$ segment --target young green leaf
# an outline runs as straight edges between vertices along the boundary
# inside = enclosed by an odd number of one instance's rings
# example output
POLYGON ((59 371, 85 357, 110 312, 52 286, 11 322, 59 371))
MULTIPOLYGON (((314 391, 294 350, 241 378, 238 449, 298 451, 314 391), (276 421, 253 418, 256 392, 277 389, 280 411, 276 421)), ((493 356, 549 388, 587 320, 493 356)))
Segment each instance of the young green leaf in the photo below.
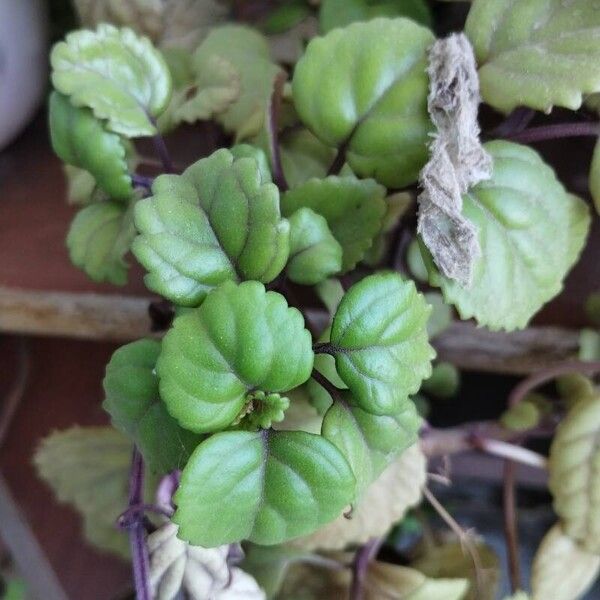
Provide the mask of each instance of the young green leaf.
POLYGON ((417 414, 414 404, 408 400, 392 415, 378 416, 365 411, 356 404, 348 392, 341 392, 339 398, 334 399, 323 420, 321 435, 335 445, 346 459, 353 471, 356 481, 356 496, 353 500, 359 500, 371 484, 397 455, 416 442, 421 420, 417 414))
POLYGON ((586 552, 568 535, 564 533, 563 529, 560 524, 556 524, 548 532, 543 539, 534 558, 531 577, 532 593, 532 600, 576 600, 582 597, 597 577, 600 570, 600 556, 586 552))
MULTIPOLYGON (((127 506, 129 473, 131 463, 132 443, 126 436, 110 427, 73 427, 66 430, 56 432, 45 438, 35 453, 34 462, 39 475, 53 490, 59 501, 73 505, 82 516, 85 536, 94 545, 127 558, 129 554, 129 544, 126 536, 116 528, 115 521, 127 506)), ((153 495, 154 478, 146 478, 145 499, 151 499, 153 495)))
POLYGON ((475 51, 479 69, 481 93, 485 102, 506 113, 519 106, 526 106, 549 113, 554 105, 576 110, 582 105, 582 95, 600 91, 600 12, 595 4, 587 0, 542 0, 532 3, 526 0, 513 0, 508 3, 495 0, 474 0, 465 28, 475 51))
POLYGON ((127 273, 128 265, 124 259, 136 234, 133 221, 132 206, 128 207, 118 201, 105 201, 89 205, 79 211, 72 222, 67 237, 66 242, 71 260, 75 265, 83 269, 90 278, 96 281, 108 281, 117 285, 124 285, 127 280, 127 273))
POLYGON ((313 178, 282 195, 281 204, 283 215, 289 217, 301 208, 308 208, 324 217, 333 235, 341 246, 343 251, 342 266, 343 271, 351 270, 362 258, 381 228, 382 220, 386 210, 384 199, 385 189, 372 180, 360 180, 352 176, 346 177, 331 176, 324 179, 313 178))
POLYGON ((134 193, 126 159, 126 150, 119 136, 106 130, 104 124, 97 120, 89 109, 74 107, 67 97, 54 91, 49 99, 49 123, 52 146, 54 151, 65 163, 85 169, 93 176, 97 183, 109 196, 119 199, 128 199, 134 193))
POLYGON ((133 439, 148 465, 155 471, 165 473, 184 466, 191 453, 201 441, 201 437, 181 428, 169 414, 159 396, 159 388, 155 368, 161 347, 160 341, 144 339, 126 345, 118 349, 112 356, 106 368, 106 373, 103 383, 105 394, 103 407, 111 416, 113 426, 127 434, 133 439))
POLYGON ((429 344, 426 325, 430 310, 422 295, 418 293, 412 281, 404 281, 400 275, 393 273, 370 275, 350 288, 342 300, 335 315, 331 331, 331 344, 338 373, 353 393, 356 403, 365 411, 375 414, 393 414, 407 397, 417 391, 422 380, 431 375, 431 361, 436 354, 429 344))
POLYGON ((475 318, 479 324, 494 330, 502 329, 511 330, 524 327, 541 306, 560 291, 565 276, 578 257, 587 237, 590 219, 586 205, 578 198, 566 192, 552 170, 535 151, 525 146, 503 141, 493 141, 484 146, 493 157, 494 167, 492 178, 479 184, 463 197, 463 215, 477 227, 482 255, 474 265, 472 285, 464 288, 457 282, 438 274, 434 267, 430 269, 430 282, 441 286, 445 301, 455 305, 462 319, 475 318))
POLYGON ((287 181, 290 187, 294 188, 312 178, 324 178, 330 165, 334 158, 334 150, 324 144, 307 129, 293 129, 283 132, 280 136, 280 147, 282 167, 287 181))
POLYGON ((129 28, 118 29, 108 24, 100 24, 96 31, 80 30, 67 34, 66 41, 57 43, 51 52, 52 80, 54 87, 68 97, 74 106, 90 108, 98 119, 106 119, 108 129, 128 137, 153 135, 157 131, 153 119, 167 107, 171 92, 171 80, 168 68, 159 51, 154 48, 148 39, 137 35, 129 28))
POLYGON ((69 204, 81 206, 87 205, 102 197, 103 193, 97 189, 96 180, 87 170, 67 164, 63 164, 63 169, 66 181, 67 191, 67 200, 69 204))
POLYGON ((300 284, 313 285, 323 281, 338 272, 342 270, 342 248, 329 229, 326 219, 308 208, 301 208, 291 215, 289 219, 290 227, 290 256, 286 271, 290 280, 300 284))
POLYGON ((550 450, 549 473, 549 488, 554 497, 554 509, 562 520, 564 532, 579 544, 583 549, 596 554, 600 553, 600 468, 600 448, 598 442, 600 435, 600 395, 581 399, 573 405, 559 426, 550 450))
POLYGON ((356 21, 366 21, 378 17, 406 17, 427 26, 431 26, 431 15, 428 5, 422 0, 405 0, 401 3, 396 0, 323 0, 319 12, 319 23, 321 32, 325 33, 337 27, 344 27, 356 21))
MULTIPOLYGON (((195 68, 198 73, 205 71, 212 65, 212 70, 217 65, 226 63, 238 73, 239 78, 240 94, 224 110, 216 115, 216 119, 223 125, 226 130, 235 134, 238 141, 249 138, 259 132, 264 122, 265 114, 272 92, 275 79, 281 72, 280 68, 271 62, 268 42, 260 33, 247 27, 239 25, 226 25, 213 29, 196 51, 194 57, 195 68)), ((198 91, 202 91, 201 85, 198 91)))
POLYGON ((330 314, 333 315, 337 309, 345 293, 344 287, 343 286, 339 279, 331 278, 321 282, 315 286, 315 292, 330 314))
POLYGON ((336 448, 322 437, 304 432, 279 432, 264 430, 260 432, 227 432, 215 434, 197 448, 183 471, 180 486, 175 496, 177 510, 173 520, 180 526, 179 537, 194 544, 209 547, 245 539, 261 544, 275 544, 309 533, 338 516, 353 496, 355 482, 348 464, 336 448))
POLYGON ((433 366, 431 376, 427 379, 423 381, 421 391, 436 397, 446 399, 456 395, 460 386, 460 373, 453 364, 445 362, 439 362, 433 366))
POLYGON ((442 295, 437 292, 429 292, 423 295, 427 302, 431 307, 432 309, 430 317, 428 321, 427 328, 430 340, 434 338, 448 328, 452 321, 452 311, 451 307, 444 303, 442 295))
POLYGON ((200 307, 176 318, 173 327, 165 336, 157 366, 160 383, 160 393, 170 413, 187 429, 198 432, 215 431, 226 427, 234 421, 247 401, 247 394, 262 390, 266 392, 284 392, 300 385, 309 378, 313 364, 312 337, 304 327, 302 315, 295 308, 289 308, 283 296, 275 292, 266 292, 262 284, 251 280, 238 285, 228 282, 211 292, 200 307))
POLYGON ((194 306, 200 303, 208 291, 226 280, 251 279, 268 282, 275 278, 285 266, 289 250, 289 223, 279 215, 279 194, 276 186, 263 178, 265 174, 254 158, 236 158, 229 150, 221 149, 191 166, 181 175, 162 175, 155 180, 152 188, 153 196, 138 203, 135 213, 135 223, 140 234, 133 243, 132 250, 139 261, 149 272, 144 279, 149 288, 181 305, 194 306))
POLYGON ((418 444, 414 444, 391 462, 366 490, 358 502, 353 504, 351 520, 343 515, 312 534, 293 541, 290 545, 305 549, 340 550, 346 547, 367 543, 370 539, 385 536, 393 526, 404 518, 408 509, 418 504, 421 498, 421 491, 427 480, 427 461, 418 444))
POLYGON ((534 402, 527 401, 523 401, 506 410, 501 416, 500 421, 503 427, 513 431, 525 431, 533 428, 539 423, 541 416, 540 410, 534 402))
POLYGON ((355 23, 343 29, 335 29, 323 37, 312 40, 296 67, 293 82, 293 94, 298 112, 303 121, 321 141, 330 146, 342 147, 346 152, 347 161, 356 173, 364 177, 372 177, 389 187, 403 187, 415 181, 421 168, 426 163, 428 135, 431 129, 426 103, 428 87, 426 50, 435 39, 429 30, 407 19, 385 19, 379 18, 366 23, 355 23))

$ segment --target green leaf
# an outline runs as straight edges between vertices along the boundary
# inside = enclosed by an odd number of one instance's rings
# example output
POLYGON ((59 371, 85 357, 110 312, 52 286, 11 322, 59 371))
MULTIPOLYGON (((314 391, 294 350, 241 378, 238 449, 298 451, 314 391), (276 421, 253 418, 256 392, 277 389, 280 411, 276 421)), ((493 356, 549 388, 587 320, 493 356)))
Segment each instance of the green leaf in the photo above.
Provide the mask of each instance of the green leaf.
POLYGON ((342 270, 342 248, 329 229, 326 219, 308 208, 301 208, 289 217, 290 229, 290 256, 286 271, 290 280, 299 284, 314 285, 342 270))
POLYGON ((252 136, 258 133, 264 122, 265 114, 273 89, 274 80, 282 70, 271 62, 268 42, 260 33, 247 27, 239 25, 226 25, 213 29, 194 54, 194 60, 197 72, 201 73, 212 62, 213 66, 224 65, 226 61, 239 75, 240 95, 224 110, 216 115, 216 119, 223 125, 226 130, 235 134, 238 141, 252 136))
MULTIPOLYGON (((73 427, 66 430, 56 432, 45 438, 35 453, 34 462, 39 475, 53 490, 59 501, 73 505, 83 518, 85 536, 94 545, 124 557, 129 557, 129 543, 126 535, 115 527, 117 518, 128 505, 128 484, 133 444, 121 433, 110 427, 73 427)), ((145 498, 151 498, 155 480, 147 478, 145 498)))
POLYGON ((468 289, 457 282, 439 275, 430 264, 430 282, 440 285, 446 302, 455 305, 462 319, 475 318, 479 324, 494 330, 523 328, 538 310, 561 290, 563 279, 578 257, 587 237, 590 219, 586 205, 578 198, 568 193, 557 179, 553 171, 533 149, 506 141, 493 141, 484 146, 493 157, 494 167, 492 178, 479 184, 463 197, 463 215, 476 226, 482 254, 474 266, 472 284, 468 289))
POLYGON ((355 482, 348 464, 336 448, 322 437, 304 432, 277 432, 264 430, 260 432, 226 432, 213 435, 196 449, 182 473, 181 484, 175 496, 177 510, 173 519, 180 527, 179 537, 194 544, 210 547, 245 539, 261 544, 271 545, 309 533, 338 516, 353 496, 355 482))
POLYGON ((589 186, 596 210, 600 215, 600 141, 595 144, 590 170, 589 179, 589 186))
POLYGON ((334 150, 324 144, 307 129, 292 129, 280 135, 280 147, 282 167, 287 181, 290 187, 294 188, 312 178, 324 178, 334 157, 334 150))
POLYGON ((232 146, 229 150, 235 159, 246 158, 253 158, 258 164, 259 169, 262 181, 267 182, 272 181, 272 177, 269 162, 265 153, 261 148, 248 144, 243 143, 232 146))
POLYGON ((407 265, 410 273, 416 281, 423 282, 428 282, 428 273, 427 268, 423 260, 421 253, 418 239, 415 238, 411 241, 407 250, 406 259, 407 265))
POLYGON ((328 145, 345 148, 347 160, 354 172, 363 177, 373 177, 388 187, 404 187, 414 181, 427 159, 428 136, 432 127, 427 111, 428 79, 426 73, 427 60, 426 51, 434 40, 432 33, 427 29, 407 19, 376 19, 366 23, 355 23, 343 29, 335 29, 322 38, 313 39, 296 67, 293 82, 293 95, 300 118, 321 141, 328 145))
POLYGON ((321 301, 327 309, 330 314, 333 315, 337 309, 345 293, 344 288, 339 279, 331 278, 333 279, 328 279, 321 282, 315 286, 315 291, 321 301))
POLYGON ((135 214, 136 226, 140 234, 133 243, 132 250, 139 261, 149 272, 145 279, 146 285, 152 290, 184 306, 197 306, 209 290, 227 280, 250 279, 267 282, 275 278, 285 266, 289 250, 289 223, 280 217, 278 189, 274 184, 263 179, 265 173, 254 158, 235 159, 230 151, 222 149, 190 166, 182 175, 163 175, 158 177, 152 186, 153 196, 137 203, 135 214))
POLYGON ((579 338, 579 349, 578 356, 581 361, 596 361, 600 360, 600 334, 597 329, 584 328, 580 331, 579 338))
POLYGON ((281 206, 284 216, 290 216, 301 208, 308 208, 324 217, 332 233, 343 249, 342 271, 352 270, 372 244, 373 238, 379 233, 386 208, 384 200, 385 189, 372 180, 360 180, 353 177, 330 176, 325 179, 311 179, 283 194, 281 200, 281 206))
POLYGON ((528 401, 523 401, 506 410, 501 416, 500 421, 503 427, 513 431, 525 431, 534 427, 539 423, 541 415, 540 410, 535 403, 528 401))
POLYGON ((392 273, 370 275, 350 288, 342 300, 334 318, 331 333, 331 342, 338 374, 351 390, 358 405, 365 411, 376 414, 392 414, 407 397, 418 391, 421 381, 431 375, 431 360, 436 354, 428 342, 426 325, 430 310, 422 295, 418 293, 412 281, 404 281, 399 274, 392 273))
POLYGON ((311 14, 311 9, 304 0, 289 0, 273 10, 264 21, 261 28, 268 34, 276 34, 285 32, 296 25, 311 14))
POLYGON ((432 339, 447 329, 450 325, 452 321, 452 310, 450 306, 444 303, 442 295, 437 292, 428 292, 424 294, 427 303, 432 307, 431 315, 428 321, 427 328, 430 340, 432 339))
POLYGON ((49 99, 49 122, 51 139, 53 150, 65 163, 87 170, 95 179, 98 185, 111 197, 121 199, 128 199, 134 193, 126 159, 126 150, 119 136, 106 130, 105 126, 95 118, 90 110, 73 106, 67 97, 54 91, 49 99))
POLYGON ((66 164, 63 167, 67 188, 67 197, 69 204, 83 206, 91 203, 98 199, 97 196, 102 196, 103 192, 98 193, 95 178, 86 170, 66 164))
POLYGON ((597 577, 600 570, 600 556, 585 551, 570 537, 565 534, 560 524, 556 524, 548 532, 543 539, 533 560, 531 581, 532 591, 532 600, 576 600, 582 597, 597 577))
POLYGON ((445 362, 439 362, 433 366, 432 372, 430 377, 423 381, 421 391, 439 398, 446 399, 450 398, 456 394, 460 386, 460 373, 453 364, 445 362))
POLYGON ((95 31, 81 30, 67 34, 66 41, 57 43, 51 52, 52 82, 56 89, 70 98, 71 103, 76 106, 90 108, 98 119, 106 119, 108 129, 128 137, 153 135, 157 131, 153 120, 167 107, 171 92, 171 80, 168 68, 159 51, 154 48, 148 39, 137 35, 129 28, 118 29, 108 24, 100 24, 95 31))
POLYGON ((600 448, 598 441, 600 434, 600 396, 596 395, 592 397, 585 397, 574 404, 560 424, 551 446, 549 465, 549 488, 554 497, 554 510, 561 517, 565 533, 580 544, 583 549, 596 554, 600 554, 600 448))
POLYGON ((577 110, 581 105, 582 95, 600 91, 600 13, 594 3, 587 0, 572 0, 566 3, 561 0, 539 0, 533 3, 524 1, 500 2, 496 0, 475 0, 468 16, 465 30, 474 48, 478 64, 481 93, 485 102, 506 113, 520 105, 547 112, 555 105, 577 110))
POLYGON ((418 504, 421 499, 421 491, 427 480, 427 461, 418 444, 414 444, 394 459, 365 491, 358 502, 352 505, 352 515, 350 519, 343 515, 312 534, 293 541, 290 545, 306 549, 337 550, 366 543, 373 538, 384 537, 394 525, 404 518, 409 508, 418 504))
POLYGON ((227 282, 209 294, 200 307, 176 318, 173 327, 164 338, 157 369, 160 380, 160 393, 170 413, 188 430, 200 432, 213 431, 227 427, 233 422, 245 405, 248 393, 260 390, 267 392, 285 392, 303 383, 309 378, 313 364, 312 340, 299 311, 288 307, 284 297, 274 291, 266 292, 262 284, 251 281, 237 285, 227 282))
POLYGON ((138 447, 146 462, 154 471, 165 473, 184 466, 192 452, 202 439, 198 436, 181 428, 169 414, 159 396, 159 388, 155 368, 161 347, 160 341, 144 339, 125 345, 114 352, 106 368, 106 373, 103 383, 105 394, 103 407, 111 416, 113 425, 131 437, 138 447))
POLYGON ((336 446, 349 463, 356 480, 356 492, 355 501, 360 499, 370 485, 399 453, 415 443, 421 421, 412 402, 407 401, 392 415, 378 416, 365 411, 355 403, 350 393, 340 393, 340 398, 336 398, 323 419, 321 435, 336 446))
POLYGON ((427 26, 431 26, 431 15, 427 4, 422 0, 323 0, 319 13, 319 22, 321 31, 325 33, 337 27, 344 27, 356 21, 366 21, 378 17, 406 17, 427 26))
POLYGON ((71 260, 75 265, 83 269, 89 277, 95 281, 106 281, 118 285, 124 285, 127 280, 127 273, 128 265, 124 259, 136 234, 132 216, 133 205, 128 208, 123 203, 114 201, 106 201, 92 204, 80 210, 72 222, 67 237, 66 242, 71 260))

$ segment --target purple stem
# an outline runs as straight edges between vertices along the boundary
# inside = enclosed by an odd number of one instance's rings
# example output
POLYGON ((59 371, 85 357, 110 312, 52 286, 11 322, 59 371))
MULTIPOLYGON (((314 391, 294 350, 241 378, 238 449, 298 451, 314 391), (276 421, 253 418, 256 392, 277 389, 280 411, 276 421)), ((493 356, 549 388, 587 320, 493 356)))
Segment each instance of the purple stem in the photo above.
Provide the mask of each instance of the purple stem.
MULTIPOLYGON (((145 541, 145 534, 143 522, 143 514, 138 512, 137 517, 132 519, 128 528, 129 532, 135 590, 137 600, 152 600, 149 582, 149 560, 147 547, 145 541)), ((143 500, 144 467, 142 455, 134 446, 129 486, 129 508, 141 505, 143 500)))
POLYGON ((363 546, 356 552, 353 571, 353 575, 350 593, 349 600, 362 600, 363 594, 364 581, 366 577, 369 564, 376 556, 383 542, 382 538, 373 538, 363 546))
POLYGON ((172 498, 179 485, 181 476, 181 471, 175 470, 164 476, 159 483, 156 493, 156 501, 159 507, 172 509, 173 507, 172 498))
POLYGON ((506 136, 506 139, 517 142, 523 143, 527 143, 572 137, 590 136, 597 137, 600 133, 600 125, 596 122, 580 122, 578 123, 565 123, 539 126, 530 128, 523 131, 510 134, 506 136))
POLYGON ((153 141, 155 149, 160 160, 162 164, 164 171, 168 173, 174 173, 175 171, 174 166, 167 148, 164 140, 162 136, 158 133, 153 136, 153 141))
POLYGON ((495 137, 508 137, 524 130, 535 116, 535 111, 529 108, 523 107, 518 107, 510 113, 508 117, 494 129, 490 132, 490 136, 495 137))
POLYGON ((133 185, 138 187, 142 187, 148 190, 150 190, 154 180, 154 178, 134 173, 131 173, 130 175, 133 185))
POLYGON ((143 503, 131 506, 120 515, 117 520, 117 525, 122 529, 129 529, 133 524, 134 526, 146 512, 152 512, 166 517, 170 519, 173 515, 173 510, 168 507, 152 504, 143 503))

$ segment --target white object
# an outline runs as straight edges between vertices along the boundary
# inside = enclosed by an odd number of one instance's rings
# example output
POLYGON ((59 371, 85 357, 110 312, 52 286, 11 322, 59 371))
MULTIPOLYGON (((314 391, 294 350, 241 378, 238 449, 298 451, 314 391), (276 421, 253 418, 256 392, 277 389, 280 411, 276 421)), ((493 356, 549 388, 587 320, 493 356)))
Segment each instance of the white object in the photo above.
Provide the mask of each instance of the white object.
POLYGON ((48 69, 48 33, 46 7, 44 0, 0 0, 0 150, 8 145, 31 119, 42 100, 46 86, 48 69))

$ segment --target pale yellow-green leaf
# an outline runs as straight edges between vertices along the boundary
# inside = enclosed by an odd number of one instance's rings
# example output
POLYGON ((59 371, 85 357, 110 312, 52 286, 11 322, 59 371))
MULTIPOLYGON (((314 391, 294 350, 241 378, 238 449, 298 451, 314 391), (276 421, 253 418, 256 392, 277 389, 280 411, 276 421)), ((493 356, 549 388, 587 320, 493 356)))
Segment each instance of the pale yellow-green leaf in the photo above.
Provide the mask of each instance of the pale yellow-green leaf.
POLYGON ((508 596, 503 599, 504 600, 531 600, 531 596, 525 592, 523 591, 517 591, 514 595, 508 596))
POLYGON ((541 542, 533 561, 531 581, 532 591, 532 600, 576 600, 582 597, 585 592, 597 577, 600 569, 600 556, 588 553, 584 550, 570 537, 564 533, 560 524, 556 524, 550 529, 541 542))
POLYGON ((589 378, 577 373, 560 376, 556 381, 557 390, 562 399, 569 408, 582 399, 595 395, 595 388, 593 383, 589 378))
POLYGON ((306 549, 338 550, 350 545, 366 543, 371 538, 384 536, 392 526, 403 518, 408 509, 418 504, 421 498, 421 490, 426 481, 426 459, 417 443, 406 450, 393 462, 385 470, 369 487, 357 506, 352 509, 351 518, 341 516, 321 529, 310 535, 291 542, 292 545, 306 549))
POLYGON ((290 403, 288 408, 285 412, 284 421, 273 423, 273 428, 277 430, 298 430, 316 434, 320 434, 322 421, 322 417, 310 403, 306 384, 285 393, 289 399, 290 403))
POLYGON ((509 408, 501 415, 500 422, 504 427, 513 431, 523 431, 535 427, 539 421, 541 415, 538 407, 533 402, 523 401, 509 408))
POLYGON ((550 449, 549 472, 549 487, 554 499, 554 509, 562 520, 565 533, 578 542, 584 550, 600 554, 600 395, 581 399, 573 405, 559 426, 550 449))
MULTIPOLYGON (((34 455, 34 461, 39 475, 53 490, 59 501, 70 504, 81 514, 86 537, 94 545, 124 557, 129 556, 129 545, 127 535, 116 528, 116 519, 128 506, 128 482, 132 451, 132 443, 126 436, 110 427, 76 427, 56 432, 44 439, 34 455)), ((147 479, 147 491, 152 488, 153 482, 147 479)))
POLYGON ((67 199, 70 204, 83 206, 88 204, 93 201, 93 197, 97 189, 95 179, 89 172, 84 169, 70 165, 64 163, 63 168, 66 180, 67 192, 67 199))
POLYGON ((481 588, 478 593, 476 585, 477 575, 472 558, 458 540, 452 540, 440 545, 427 549, 425 554, 412 563, 411 566, 429 577, 442 578, 463 578, 471 581, 470 589, 464 600, 495 600, 501 575, 499 558, 492 548, 482 541, 477 541, 473 546, 478 555, 481 566, 480 578, 481 582, 481 588))

